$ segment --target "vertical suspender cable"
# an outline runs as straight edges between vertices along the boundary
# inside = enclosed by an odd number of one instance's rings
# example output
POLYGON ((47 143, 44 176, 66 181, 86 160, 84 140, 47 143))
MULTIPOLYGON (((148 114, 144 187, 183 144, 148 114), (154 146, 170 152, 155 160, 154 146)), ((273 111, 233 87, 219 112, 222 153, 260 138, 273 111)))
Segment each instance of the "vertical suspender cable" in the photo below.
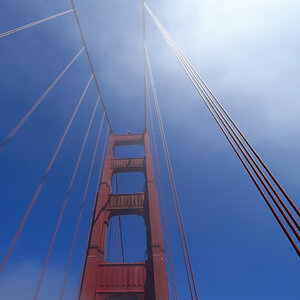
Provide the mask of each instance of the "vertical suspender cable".
POLYGON ((108 263, 109 259, 111 245, 111 243, 112 237, 111 239, 112 233, 112 220, 110 220, 108 226, 108 232, 109 230, 108 236, 107 247, 107 251, 105 253, 105 259, 108 263))
POLYGON ((159 186, 159 198, 161 199, 162 209, 163 223, 163 227, 165 235, 167 250, 168 258, 168 262, 170 274, 170 278, 173 296, 174 299, 177 300, 178 299, 174 269, 171 247, 169 231, 167 219, 165 199, 164 196, 160 170, 158 154, 157 149, 157 145, 155 133, 154 123, 153 119, 149 93, 148 90, 148 84, 147 87, 147 97, 148 101, 147 102, 148 106, 149 118, 149 130, 152 140, 154 158, 157 175, 158 182, 159 186))
POLYGON ((65 138, 74 119, 85 95, 89 87, 93 77, 93 75, 92 74, 78 103, 65 130, 55 151, 46 170, 34 195, 26 212, 20 225, 8 251, 2 264, 0 268, 0 276, 1 276, 9 258, 19 237, 28 218, 33 207, 42 188, 51 168, 65 139, 65 138))
POLYGON ((122 263, 125 263, 124 250, 123 242, 122 227, 121 217, 119 214, 118 219, 119 229, 120 243, 121 249, 122 263))
MULTIPOLYGON (((118 215, 118 219, 119 229, 120 238, 121 252, 122 260, 123 264, 125 262, 124 253, 123 239, 122 232, 122 228, 121 217, 122 216, 118 215)), ((118 174, 115 174, 116 192, 118 195, 119 193, 118 182, 117 175, 118 174)))
POLYGON ((117 222, 116 218, 112 218, 111 220, 113 221, 114 227, 114 228, 112 236, 113 239, 111 240, 113 241, 112 246, 112 262, 118 263, 116 262, 118 262, 117 257, 118 253, 117 252, 117 247, 118 233, 118 229, 117 222))
POLYGON ((189 266, 191 276, 193 284, 193 288, 195 295, 196 299, 198 300, 198 296, 196 286, 192 265, 187 241, 183 221, 179 201, 173 173, 172 167, 165 135, 164 128, 161 115, 155 86, 149 57, 147 47, 145 47, 147 64, 153 93, 153 97, 157 115, 160 130, 162 139, 164 152, 167 164, 172 193, 173 196, 174 206, 178 223, 178 228, 180 228, 179 232, 183 248, 186 252, 186 255, 185 261, 187 257, 188 264, 187 266, 187 274, 190 287, 191 296, 193 300, 193 295, 191 285, 189 280, 189 276, 188 267, 189 266))
MULTIPOLYGON (((157 148, 155 137, 153 121, 148 90, 147 77, 147 73, 146 69, 147 65, 146 58, 146 40, 145 17, 145 0, 142 0, 142 12, 143 34, 143 47, 144 69, 144 102, 145 124, 145 130, 147 130, 147 99, 148 99, 150 122, 152 130, 154 146, 155 150, 157 151, 156 146, 157 148)), ((166 213, 164 209, 163 214, 163 225, 165 233, 168 254, 169 258, 168 262, 169 266, 171 280, 172 291, 174 299, 177 299, 177 293, 174 272, 173 263, 171 251, 170 240, 167 224, 166 213)), ((159 177, 160 195, 164 206, 164 199, 161 181, 159 173, 159 177)), ((160 172, 159 167, 158 156, 156 156, 156 160, 157 172, 160 172)))

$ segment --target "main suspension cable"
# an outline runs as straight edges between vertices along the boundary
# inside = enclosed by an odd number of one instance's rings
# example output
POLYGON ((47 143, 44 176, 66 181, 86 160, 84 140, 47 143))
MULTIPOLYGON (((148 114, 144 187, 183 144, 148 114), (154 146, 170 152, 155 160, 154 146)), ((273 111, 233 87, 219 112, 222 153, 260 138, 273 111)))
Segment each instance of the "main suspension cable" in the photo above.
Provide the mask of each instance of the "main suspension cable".
POLYGON ((75 55, 75 56, 70 62, 58 76, 51 84, 43 94, 35 103, 19 122, 14 128, 1 143, 0 146, 0 153, 4 147, 9 141, 18 131, 24 124, 31 115, 41 103, 44 99, 55 86, 62 77, 69 69, 72 65, 77 59, 83 51, 84 47, 75 55))
POLYGON ((0 38, 2 38, 10 35, 23 30, 31 27, 45 22, 72 12, 74 10, 73 8, 68 10, 67 10, 48 17, 46 17, 37 21, 21 26, 8 31, 0 34, 0 38))
POLYGON ((81 160, 86 144, 94 118, 98 105, 99 101, 99 97, 98 95, 92 114, 86 133, 83 140, 82 144, 73 173, 71 180, 69 184, 67 192, 59 216, 52 238, 48 251, 47 255, 38 283, 35 293, 34 298, 34 300, 36 300, 38 296, 43 279, 47 268, 48 264, 53 248, 60 226, 69 198, 72 189, 77 173, 81 160))
POLYGON ((65 274, 61 291, 59 298, 61 300, 63 299, 64 292, 67 279, 74 251, 77 238, 78 232, 80 225, 84 207, 85 206, 87 194, 89 187, 91 176, 94 168, 94 164, 99 144, 99 142, 103 126, 105 114, 103 113, 100 124, 97 138, 92 159, 88 176, 85 189, 80 208, 79 214, 77 220, 76 228, 74 234, 71 248, 65 273, 65 274))
POLYGON ((59 152, 67 134, 72 123, 82 102, 83 99, 89 87, 93 77, 93 75, 92 74, 87 84, 75 109, 59 142, 55 151, 45 172, 33 197, 27 210, 18 229, 7 253, 4 259, 0 268, 0 276, 1 276, 9 258, 21 233, 26 222, 34 205, 41 190, 49 173, 52 166, 59 152))
POLYGON ((94 79, 97 89, 99 95, 101 100, 102 106, 108 123, 109 129, 110 127, 110 132, 113 132, 112 128, 104 102, 100 89, 100 86, 97 79, 92 62, 87 46, 87 44, 85 38, 77 12, 75 4, 73 0, 70 0, 74 13, 75 18, 80 32, 81 37, 87 56, 92 73, 94 75, 94 79))

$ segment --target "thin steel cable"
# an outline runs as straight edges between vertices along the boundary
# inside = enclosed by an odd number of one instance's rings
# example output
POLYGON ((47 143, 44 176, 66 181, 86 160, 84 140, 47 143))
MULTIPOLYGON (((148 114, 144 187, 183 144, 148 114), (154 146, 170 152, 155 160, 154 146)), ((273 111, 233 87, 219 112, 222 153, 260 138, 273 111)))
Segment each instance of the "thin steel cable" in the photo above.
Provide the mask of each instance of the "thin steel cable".
POLYGON ((78 232, 80 225, 84 207, 85 205, 87 194, 89 188, 91 176, 94 168, 94 164, 99 144, 99 142, 103 126, 105 114, 104 116, 104 112, 100 124, 93 155, 87 180, 85 189, 80 208, 79 214, 77 220, 76 228, 74 234, 71 248, 66 269, 62 287, 59 299, 62 300, 63 298, 65 288, 70 267, 74 251, 77 238, 78 232))
POLYGON ((47 255, 38 283, 35 293, 34 298, 34 300, 36 300, 38 296, 43 279, 47 268, 50 257, 52 253, 53 248, 60 226, 64 213, 66 207, 68 202, 69 198, 77 173, 81 160, 86 144, 94 118, 99 101, 99 95, 96 101, 92 115, 81 147, 73 173, 71 180, 69 184, 68 188, 63 205, 61 209, 59 217, 56 226, 55 230, 53 234, 52 238, 48 251, 47 255))
MULTIPOLYGON (((123 263, 125 262, 124 251, 123 241, 122 230, 121 216, 119 214, 118 217, 119 229, 120 237, 121 253, 122 257, 122 261, 123 263)), ((116 191, 118 195, 119 193, 118 182, 117 178, 117 174, 115 174, 116 191)))
POLYGON ((156 139, 155 134, 154 124, 150 102, 150 99, 148 89, 148 84, 147 89, 148 108, 150 123, 149 129, 152 139, 153 150, 155 163, 157 174, 159 186, 159 199, 161 199, 163 216, 162 221, 163 219, 163 226, 165 234, 167 248, 168 260, 169 269, 171 280, 170 278, 173 297, 173 299, 178 299, 174 269, 173 259, 172 255, 170 239, 168 224, 167 219, 165 199, 164 196, 160 170, 156 139))
POLYGON ((83 51, 84 47, 75 55, 75 56, 70 62, 58 76, 47 89, 44 93, 35 103, 14 128, 2 142, 0 145, 0 153, 4 147, 9 141, 18 131, 23 125, 31 115, 41 103, 44 99, 55 86, 65 73, 77 59, 83 51))
POLYGON ((47 177, 52 166, 65 139, 70 127, 82 101, 87 91, 93 77, 93 75, 92 74, 78 103, 68 124, 65 130, 55 151, 48 166, 36 191, 24 216, 15 236, 5 257, 2 263, 0 270, 0 276, 1 276, 9 258, 21 233, 26 222, 34 205, 41 190, 47 177))
MULTIPOLYGON (((186 71, 187 73, 194 85, 202 99, 204 100, 203 96, 202 96, 200 88, 197 86, 196 82, 193 81, 194 78, 193 77, 188 71, 186 67, 183 62, 179 59, 180 62, 186 71)), ((292 244, 294 248, 298 254, 299 256, 299 250, 295 243, 293 242, 291 237, 286 229, 287 228, 284 228, 284 232, 285 232, 288 238, 292 244)), ((261 176, 260 178, 257 172, 250 163, 248 158, 246 158, 246 159, 254 171, 261 181, 261 176)), ((297 237, 299 236, 295 230, 293 227, 291 228, 297 237)), ((277 203, 274 202, 279 209, 282 214, 282 210, 279 207, 277 203)), ((270 195, 271 195, 269 189, 266 189, 268 193, 270 195)), ((262 181, 262 183, 264 186, 266 188, 265 184, 262 181)), ((232 136, 230 131, 227 132, 232 136)), ((283 222, 279 225, 282 227, 283 222)), ((241 150, 238 144, 236 143, 240 150, 241 150)), ((225 126, 225 127, 228 131, 228 127, 225 126)), ((271 196, 273 201, 274 201, 274 198, 271 196)), ((292 223, 288 222, 289 225, 292 223)), ((245 156, 243 152, 241 153, 245 156)), ((221 118, 221 121, 223 124, 222 120, 221 118)), ((234 140, 235 142, 237 141, 235 140, 234 140)), ((278 216, 277 215, 276 220, 278 216)), ((219 115, 218 117, 220 118, 219 115)), ((212 109, 214 109, 213 107, 212 109)), ((269 207, 269 204, 268 205, 269 207)), ((286 217, 285 218, 286 220, 286 217)))
POLYGON ((112 241, 112 262, 116 263, 117 261, 117 243, 118 235, 117 230, 118 228, 116 222, 117 221, 116 218, 112 218, 111 220, 113 221, 113 226, 114 230, 113 228, 112 241))
MULTIPOLYGON (((260 193, 264 196, 263 197, 267 203, 273 214, 282 228, 298 255, 299 255, 299 250, 297 246, 291 237, 281 221, 279 223, 279 218, 274 209, 272 208, 271 210, 271 205, 269 201, 264 194, 260 193)), ((261 178, 255 169, 254 169, 252 163, 251 166, 254 171, 266 189, 268 193, 271 197, 273 201, 287 222, 298 239, 299 239, 299 235, 291 224, 290 222, 285 215, 279 205, 274 198, 267 187, 266 186, 264 182, 262 182, 261 178)), ((188 69, 186 71, 197 90, 199 94, 202 98, 205 101, 201 93, 200 89, 194 81, 192 75, 188 73, 188 69)), ((182 65, 185 64, 177 57, 182 65)), ((238 143, 237 145, 244 155, 243 151, 240 148, 238 143)), ((252 181, 255 177, 251 176, 249 172, 248 172, 252 179, 252 181)), ((249 160, 250 159, 246 158, 249 164, 250 164, 249 160)), ((255 185, 258 186, 258 182, 255 182, 255 185)), ((172 45, 170 45, 173 51, 172 45)), ((228 134, 231 134, 230 130, 228 134)), ((165 37, 167 41, 168 42, 167 38, 164 36, 165 37)), ((223 121, 221 117, 221 122, 223 121)), ((174 51, 175 55, 177 54, 174 51)), ((228 130, 228 126, 226 129, 228 130)), ((260 192, 262 192, 260 188, 260 192)), ((161 33, 164 35, 163 32, 161 33)))
POLYGON ((145 0, 142 0, 142 17, 143 35, 143 51, 144 69, 144 111, 145 125, 145 129, 146 131, 147 123, 147 89, 146 84, 147 86, 146 77, 146 58, 145 49, 144 45, 146 41, 146 37, 145 22, 145 9, 144 4, 145 0))
MULTIPOLYGON (((196 299, 198 300, 198 295, 192 265, 187 241, 183 221, 179 201, 175 181, 172 166, 166 139, 164 128, 160 111, 156 89, 149 57, 147 47, 145 47, 146 51, 146 57, 151 84, 153 93, 153 97, 156 110, 159 123, 159 126, 161 130, 161 135, 164 147, 163 146, 167 163, 169 175, 172 188, 174 196, 173 200, 175 200, 174 203, 177 208, 180 224, 182 230, 182 234, 186 251, 187 258, 191 276, 192 277, 193 287, 196 299)), ((193 300, 193 295, 192 298, 193 300)))
POLYGON ((2 38, 10 35, 23 30, 31 27, 45 22, 53 19, 64 15, 69 13, 73 11, 73 9, 69 9, 69 10, 64 11, 60 13, 58 13, 54 15, 47 17, 31 23, 18 27, 8 31, 0 34, 0 38, 2 38))
POLYGON ((73 0, 70 0, 74 13, 75 18, 79 29, 82 41, 84 46, 92 73, 94 75, 94 79, 97 89, 98 93, 100 97, 103 109, 105 113, 106 118, 108 123, 109 129, 110 127, 110 132, 113 132, 112 128, 104 102, 100 89, 100 88, 94 69, 89 52, 87 46, 87 45, 82 29, 79 18, 77 12, 75 4, 73 0))
POLYGON ((121 217, 119 214, 118 219, 119 227, 120 239, 121 251, 122 263, 125 263, 124 250, 123 242, 122 227, 121 217))
MULTIPOLYGON (((233 137, 234 141, 251 167, 271 198, 274 203, 277 207, 283 217, 288 224, 299 241, 300 241, 300 237, 299 234, 290 221, 269 189, 266 185, 267 183, 279 201, 294 223, 300 231, 300 226, 281 198, 276 191, 266 176, 243 143, 225 117, 219 109, 208 95, 200 84, 195 77, 195 75, 190 73, 192 77, 196 84, 200 89, 204 96, 217 114, 223 124, 224 122, 227 124, 224 124, 228 133, 233 137), (257 172, 258 171, 262 175, 266 182, 263 181, 261 177, 257 172), (257 170, 253 167, 252 161, 257 169, 257 170), (249 160, 250 157, 251 163, 249 160)), ((183 66, 187 73, 192 71, 191 70, 182 56, 180 57, 177 51, 170 45, 176 56, 180 62, 183 66)), ((169 40, 166 41, 169 43, 169 40)))
POLYGON ((154 124, 150 100, 149 90, 147 80, 146 81, 146 87, 147 97, 146 97, 148 108, 149 117, 148 120, 149 125, 146 129, 150 132, 150 135, 152 139, 152 143, 153 153, 158 180, 159 186, 159 199, 161 200, 163 209, 162 219, 163 221, 163 228, 165 235, 167 248, 168 262, 170 277, 173 298, 177 300, 177 293, 175 277, 174 272, 173 259, 171 250, 171 246, 166 212, 164 195, 163 191, 159 161, 157 149, 157 145, 155 133, 154 124))
POLYGON ((214 113, 210 109, 209 104, 206 104, 222 131, 225 136, 235 152, 240 160, 247 171, 249 175, 255 184, 257 188, 266 202, 271 211, 279 224, 285 233, 293 247, 298 255, 299 257, 300 255, 300 251, 296 244, 290 235, 288 231, 281 220, 265 194, 261 188, 253 175, 235 146, 234 145, 230 139, 228 135, 224 129, 214 113))
MULTIPOLYGON (((271 204, 269 200, 261 188, 253 175, 238 151, 230 139, 228 135, 217 118, 217 117, 214 113, 209 105, 209 104, 203 96, 201 92, 201 90, 193 80, 193 78, 191 74, 186 70, 187 73, 197 91, 203 100, 221 129, 224 134, 237 155, 246 169, 248 173, 263 197, 274 216, 286 235, 299 257, 300 255, 300 251, 297 245, 291 236, 271 204)), ((185 68, 184 63, 180 61, 180 62, 185 70, 185 68)), ((295 233, 295 232, 292 227, 293 232, 295 233)), ((258 176, 257 171, 256 174, 258 176)), ((296 233, 296 235, 298 239, 298 237, 296 233)), ((256 171, 255 169, 254 172, 256 171)))
MULTIPOLYGON (((118 249, 119 248, 118 237, 121 235, 117 234, 120 232, 118 232, 120 228, 119 227, 118 219, 116 215, 114 219, 115 228, 114 235, 115 233, 114 240, 114 246, 113 250, 114 256, 115 261, 113 261, 117 263, 119 262, 118 249)), ((117 178, 115 175, 115 187, 113 192, 117 192, 117 178)))
MULTIPOLYGON (((290 198, 284 189, 277 180, 276 178, 265 163, 246 137, 231 117, 211 90, 210 89, 202 78, 197 71, 189 61, 187 60, 195 73, 199 79, 203 84, 207 90, 214 99, 218 105, 225 114, 236 129, 246 143, 254 154, 272 179, 280 190, 299 217, 300 217, 300 212, 299 210, 290 198)), ((177 46, 179 51, 182 53, 182 52, 178 46, 177 46)))
MULTIPOLYGON (((280 203, 298 229, 300 231, 300 226, 296 220, 275 189, 272 184, 268 179, 265 174, 247 148, 242 141, 223 114, 224 110, 220 111, 219 107, 216 104, 208 93, 208 92, 201 83, 201 80, 199 81, 200 76, 195 69, 180 50, 174 41, 161 24, 158 24, 164 32, 166 36, 165 37, 168 43, 173 43, 170 46, 179 60, 181 59, 186 66, 193 75, 193 79, 198 85, 204 95, 212 106, 215 111, 217 111, 219 117, 225 121, 228 126, 230 130, 237 139, 240 144, 261 175, 262 175, 267 184, 271 189, 280 203)), ((268 189, 266 189, 277 207, 289 225, 291 226, 291 224, 287 217, 280 207, 276 200, 273 197, 273 196, 268 189)), ((299 235, 294 228, 292 229, 295 234, 299 241, 299 235)), ((231 123, 233 122, 231 118, 231 123)), ((251 151, 255 154, 253 151, 254 149, 251 151)), ((226 110, 225 113, 227 115, 226 110)), ((297 214, 297 208, 296 211, 297 214)))
POLYGON ((106 258, 106 262, 111 262, 109 261, 113 258, 109 257, 111 256, 110 248, 111 250, 112 239, 113 223, 111 218, 109 222, 109 227, 108 242, 107 249, 106 258))
POLYGON ((77 297, 76 299, 79 299, 79 297, 82 285, 84 272, 85 272, 86 262, 88 251, 88 249, 91 237, 92 228, 94 223, 93 221, 95 217, 96 209, 97 202, 99 189, 101 180, 103 167, 105 158, 109 135, 109 127, 107 127, 107 128, 105 136, 104 148, 103 146, 102 156, 99 169, 98 175, 96 188, 94 196, 94 200, 92 213, 88 237, 86 244, 86 249, 85 253, 86 253, 84 260, 84 267, 82 270, 81 277, 81 281, 80 279, 81 284, 78 286, 77 297))
MULTIPOLYGON (((252 156, 234 131, 233 129, 215 104, 210 101, 211 99, 208 98, 202 88, 198 85, 198 82, 193 74, 189 73, 190 70, 182 58, 178 56, 178 52, 170 45, 176 56, 189 76, 191 80, 198 88, 198 92, 203 100, 202 92, 204 96, 207 100, 230 135, 231 136, 241 152, 246 159, 252 169, 264 187, 274 203, 299 241, 299 234, 290 221, 265 183, 254 167, 252 163, 253 161, 259 172, 264 178, 267 182, 278 199, 288 213, 295 225, 299 228, 299 226, 297 222, 283 202, 273 187, 257 164, 252 156), (246 152, 249 156, 246 156, 244 149, 246 152), (250 158, 252 162, 250 162, 249 157, 250 158), (239 146, 241 145, 243 149, 239 146)), ((294 247, 295 245, 293 242, 292 244, 298 254, 299 249, 294 247)), ((288 234, 288 238, 291 242, 292 237, 288 234)))
MULTIPOLYGON (((115 245, 116 229, 116 225, 115 218, 111 217, 109 221, 110 229, 110 242, 108 245, 108 254, 107 259, 108 257, 108 262, 115 262, 115 245)), ((112 180, 111 185, 111 191, 113 194, 114 190, 114 182, 115 176, 112 180)))
MULTIPOLYGON (((200 86, 199 88, 206 98, 213 109, 217 114, 222 123, 224 122, 226 123, 225 127, 234 140, 236 144, 249 164, 272 199, 272 200, 277 207, 281 214, 289 225, 292 230, 299 241, 300 241, 300 237, 299 234, 290 221, 277 201, 274 197, 267 185, 269 186, 276 197, 295 225, 300 231, 300 226, 297 221, 283 201, 271 183, 266 176, 263 171, 253 157, 234 130, 215 103, 208 98, 204 89, 200 86), (259 172, 262 176, 262 177, 257 173, 259 172), (254 165, 256 168, 255 170, 254 165), (265 181, 264 183, 263 178, 265 181)), ((198 83, 194 75, 192 75, 193 79, 198 83)), ((183 64, 187 65, 183 60, 183 64)))
POLYGON ((175 194, 172 179, 171 172, 168 159, 167 156, 166 148, 165 147, 165 143, 162 130, 161 129, 161 124, 159 118, 160 117, 157 117, 159 121, 159 126, 162 140, 164 153, 166 161, 168 173, 171 189, 174 206, 176 217, 180 238, 183 253, 186 271, 189 287, 191 295, 191 299, 194 299, 193 294, 188 265, 187 258, 186 250, 184 246, 184 241, 182 229, 180 225, 179 214, 175 198, 175 194))
POLYGON ((105 261, 108 262, 109 260, 109 250, 110 246, 111 234, 111 224, 109 224, 108 227, 107 236, 108 234, 107 243, 107 252, 105 254, 105 261))

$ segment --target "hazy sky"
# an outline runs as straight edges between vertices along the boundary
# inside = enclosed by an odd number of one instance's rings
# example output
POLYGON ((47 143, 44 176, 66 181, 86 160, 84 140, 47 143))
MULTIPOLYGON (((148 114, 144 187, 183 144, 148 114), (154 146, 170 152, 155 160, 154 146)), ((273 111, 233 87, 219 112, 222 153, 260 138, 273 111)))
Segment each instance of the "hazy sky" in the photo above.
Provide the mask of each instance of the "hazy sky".
MULTIPOLYGON (((211 300, 223 299, 240 300, 299 300, 299 260, 274 218, 212 118, 166 43, 147 14, 147 41, 182 208, 200 299, 211 300)), ((299 207, 300 146, 299 95, 300 5, 298 1, 214 0, 159 1, 154 0, 147 3, 227 109, 299 207)), ((78 12, 113 128, 118 133, 143 131, 143 62, 141 16, 141 1, 116 0, 112 1, 99 0, 76 1, 78 12)), ((89 63, 83 54, 14 138, 0 154, 0 239, 1 245, 0 256, 2 260, 90 75, 89 63)), ((19 33, 0 39, 0 140, 2 140, 79 50, 82 46, 74 16, 70 14, 19 33)), ((0 299, 32 299, 39 275, 61 205, 65 195, 97 95, 94 82, 90 88, 61 151, 19 240, 0 282, 0 299)), ((77 216, 86 181, 102 110, 99 108, 91 131, 58 238, 41 291, 40 299, 56 299, 60 289, 77 216)), ((9 0, 0 3, 0 33, 70 8, 70 1, 25 1, 9 0)), ((79 284, 97 176, 94 172, 69 278, 65 299, 74 299, 79 284)), ((188 299, 188 293, 165 165, 161 161, 175 263, 175 270, 180 299, 188 299)), ((130 179, 124 179, 122 185, 132 187, 130 179)), ((97 168, 102 155, 99 150, 96 160, 97 168)), ((138 253, 127 243, 127 249, 138 253)), ((129 222, 128 231, 134 229, 129 222)))

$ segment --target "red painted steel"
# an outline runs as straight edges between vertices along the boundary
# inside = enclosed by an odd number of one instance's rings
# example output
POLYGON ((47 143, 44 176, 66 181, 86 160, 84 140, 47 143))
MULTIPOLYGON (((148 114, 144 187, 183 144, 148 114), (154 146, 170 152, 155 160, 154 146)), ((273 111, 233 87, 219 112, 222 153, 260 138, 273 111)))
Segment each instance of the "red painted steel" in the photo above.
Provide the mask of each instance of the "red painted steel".
POLYGON ((109 195, 109 198, 108 203, 106 209, 111 211, 113 214, 114 210, 118 215, 124 214, 128 215, 130 214, 141 215, 143 214, 144 204, 144 200, 145 194, 143 193, 138 193, 136 194, 113 194, 109 195))
POLYGON ((148 133, 146 131, 144 134, 110 135, 102 177, 96 205, 86 258, 80 292, 80 300, 97 300, 114 299, 110 297, 130 297, 127 299, 160 300, 169 300, 169 294, 164 250, 159 205, 157 192, 155 184, 153 164, 150 149, 148 133), (147 236, 147 250, 148 260, 143 262, 131 263, 111 263, 105 262, 105 249, 108 223, 112 216, 121 215, 129 215, 131 214, 142 215, 145 220, 147 236), (111 186, 112 176, 120 172, 142 172, 145 177, 146 185, 144 193, 128 194, 111 194, 111 186), (114 158, 114 148, 117 146, 143 144, 145 148, 145 157, 139 158, 132 158, 118 159, 114 158))

